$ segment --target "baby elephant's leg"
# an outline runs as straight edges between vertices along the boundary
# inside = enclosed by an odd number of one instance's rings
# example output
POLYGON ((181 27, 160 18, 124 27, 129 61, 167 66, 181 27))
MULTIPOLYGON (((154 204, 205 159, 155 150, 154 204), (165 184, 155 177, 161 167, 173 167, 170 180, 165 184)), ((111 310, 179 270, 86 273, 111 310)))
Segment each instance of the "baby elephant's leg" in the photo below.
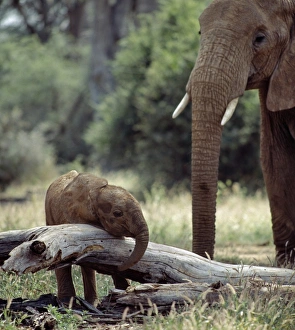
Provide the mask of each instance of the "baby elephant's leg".
POLYGON ((129 285, 130 287, 130 281, 121 276, 117 275, 112 275, 112 278, 116 289, 126 290, 129 285))
POLYGON ((55 272, 57 280, 58 292, 58 298, 59 298, 61 302, 69 304, 70 301, 73 296, 74 298, 76 294, 75 291, 72 279, 71 266, 67 266, 69 267, 64 267, 60 269, 56 269, 55 272))
POLYGON ((91 268, 83 266, 83 268, 81 265, 82 275, 83 276, 84 292, 85 300, 96 307, 99 302, 99 300, 97 295, 96 282, 95 270, 91 268))

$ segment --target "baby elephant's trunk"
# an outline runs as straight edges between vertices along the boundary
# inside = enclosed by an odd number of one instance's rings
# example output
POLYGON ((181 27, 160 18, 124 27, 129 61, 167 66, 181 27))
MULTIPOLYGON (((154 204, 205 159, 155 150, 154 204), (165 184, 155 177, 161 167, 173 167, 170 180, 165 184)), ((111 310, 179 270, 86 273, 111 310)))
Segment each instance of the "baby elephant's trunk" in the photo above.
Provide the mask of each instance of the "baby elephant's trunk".
POLYGON ((133 222, 131 223, 135 224, 132 233, 135 235, 131 235, 135 238, 135 247, 132 253, 128 259, 122 264, 118 267, 118 271, 123 271, 131 267, 139 261, 144 254, 147 248, 149 240, 149 234, 148 227, 143 216, 141 212, 136 212, 133 216, 133 222))

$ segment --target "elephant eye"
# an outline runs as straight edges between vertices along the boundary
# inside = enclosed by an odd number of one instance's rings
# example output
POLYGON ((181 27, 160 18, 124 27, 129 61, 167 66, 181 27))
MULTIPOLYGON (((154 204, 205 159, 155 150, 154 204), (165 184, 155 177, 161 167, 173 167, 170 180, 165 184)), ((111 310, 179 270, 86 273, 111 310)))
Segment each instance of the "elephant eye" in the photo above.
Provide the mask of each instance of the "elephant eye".
POLYGON ((258 33, 257 34, 254 39, 254 43, 253 41, 254 46, 258 46, 260 45, 265 41, 266 37, 264 33, 260 32, 258 33))
POLYGON ((117 217, 122 217, 123 216, 123 212, 120 210, 115 210, 113 213, 114 216, 117 217))

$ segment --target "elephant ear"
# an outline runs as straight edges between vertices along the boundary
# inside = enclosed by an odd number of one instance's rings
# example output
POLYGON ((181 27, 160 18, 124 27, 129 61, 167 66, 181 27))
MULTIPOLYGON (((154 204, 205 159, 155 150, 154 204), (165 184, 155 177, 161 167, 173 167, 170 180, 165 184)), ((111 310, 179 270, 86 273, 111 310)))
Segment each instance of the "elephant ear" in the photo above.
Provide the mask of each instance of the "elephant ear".
POLYGON ((85 173, 80 173, 65 189, 63 193, 64 201, 64 212, 67 219, 72 223, 80 223, 84 220, 89 221, 94 220, 93 208, 91 194, 93 194, 93 190, 98 192, 104 187, 108 185, 108 181, 105 179, 97 177, 91 174, 85 173))
POLYGON ((295 107, 295 33, 295 29, 293 28, 292 38, 289 45, 283 53, 279 62, 271 77, 268 91, 266 103, 267 107, 270 111, 274 111, 290 109, 295 107))

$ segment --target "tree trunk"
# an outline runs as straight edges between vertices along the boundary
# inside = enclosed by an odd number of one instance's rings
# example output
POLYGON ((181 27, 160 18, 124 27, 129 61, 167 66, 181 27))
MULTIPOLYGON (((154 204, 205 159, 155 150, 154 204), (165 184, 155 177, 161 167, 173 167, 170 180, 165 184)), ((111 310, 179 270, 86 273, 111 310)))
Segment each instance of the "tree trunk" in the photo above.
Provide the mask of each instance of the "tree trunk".
MULTIPOLYGON (((0 262, 4 271, 13 271, 19 274, 38 271, 42 269, 49 269, 66 264, 73 264, 89 266, 101 273, 112 275, 118 273, 117 267, 126 259, 134 248, 135 242, 132 238, 116 238, 101 229, 88 225, 63 225, 33 228, 28 230, 19 230, 0 233, 0 262)), ((238 284, 244 278, 258 278, 267 282, 276 282, 280 284, 295 284, 294 271, 289 269, 240 265, 231 265, 209 260, 187 251, 180 249, 150 242, 144 255, 140 261, 131 268, 120 273, 123 277, 143 283, 164 283, 168 284, 183 283, 188 281, 205 283, 228 282, 238 284)))
POLYGON ((68 10, 68 14, 69 24, 68 31, 70 35, 74 37, 75 40, 78 40, 80 36, 82 21, 84 14, 86 3, 86 1, 77 1, 67 5, 68 10))
POLYGON ((92 101, 98 104, 101 100, 101 97, 114 89, 114 82, 110 70, 108 62, 113 59, 118 49, 118 41, 128 34, 128 24, 140 25, 137 16, 139 13, 146 13, 154 11, 157 7, 157 0, 146 1, 144 0, 126 0, 114 1, 102 0, 98 1, 94 0, 93 3, 94 18, 93 27, 92 46, 90 68, 90 76, 89 83, 92 101))

